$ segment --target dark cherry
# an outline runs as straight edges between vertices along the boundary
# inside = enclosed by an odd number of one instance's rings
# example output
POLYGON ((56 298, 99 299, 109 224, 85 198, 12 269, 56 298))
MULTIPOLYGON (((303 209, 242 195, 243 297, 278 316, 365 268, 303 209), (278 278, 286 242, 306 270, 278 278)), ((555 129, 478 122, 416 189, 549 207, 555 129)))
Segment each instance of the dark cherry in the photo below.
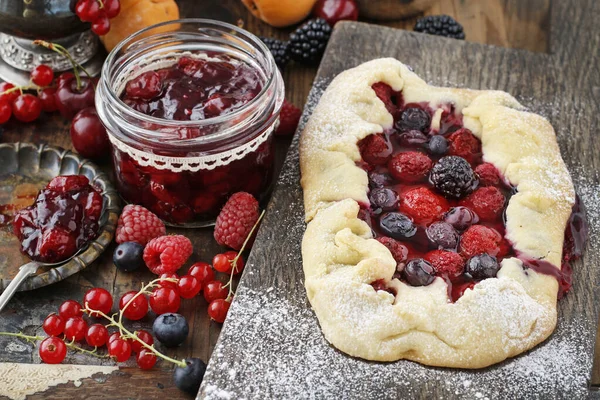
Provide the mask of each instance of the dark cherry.
POLYGON ((370 191, 369 197, 371 202, 372 208, 377 209, 384 211, 390 211, 398 208, 398 197, 397 193, 393 190, 388 188, 377 188, 370 191))
POLYGON ((69 73, 64 73, 57 80, 57 89, 55 93, 56 106, 61 115, 67 119, 72 119, 76 113, 85 108, 94 107, 95 101, 94 102, 95 92, 94 87, 91 80, 86 77, 81 77, 81 87, 77 89, 77 82, 74 75, 69 73))
POLYGON ((434 135, 429 141, 427 148, 430 154, 437 156, 442 156, 446 154, 448 150, 448 142, 446 138, 440 135, 434 135))
POLYGON ((102 158, 108 155, 110 150, 110 145, 107 133, 97 114, 95 107, 88 107, 78 112, 73 119, 71 124, 70 133, 73 145, 77 152, 87 158, 98 159, 102 158))
POLYGON ((481 279, 492 278, 496 276, 498 271, 500 268, 499 264, 496 258, 487 254, 482 254, 471 257, 467 262, 465 268, 465 274, 469 276, 474 279, 481 279))
POLYGON ((402 132, 411 130, 415 130, 420 131, 425 133, 429 130, 431 122, 431 118, 428 112, 420 108, 416 107, 408 107, 401 112, 400 118, 395 124, 395 128, 402 132))
POLYGON ((437 221, 433 223, 426 228, 426 234, 434 248, 438 249, 442 249, 453 250, 457 248, 459 240, 459 235, 453 226, 446 222, 437 221))
POLYGON ((147 71, 128 82, 125 89, 126 96, 133 98, 149 100, 159 95, 162 90, 162 84, 160 75, 155 71, 147 71))
POLYGON ((417 232, 417 228, 409 217, 402 213, 398 212, 390 212, 382 215, 379 221, 379 226, 383 233, 388 236, 398 240, 404 240, 409 239, 415 236, 417 232))
POLYGON ((477 223, 479 220, 478 216, 471 210, 469 208, 462 206, 458 206, 450 209, 444 216, 444 221, 450 224, 456 229, 460 231, 466 230, 470 226, 477 223))
POLYGON ((398 141, 401 146, 410 147, 420 147, 427 143, 428 138, 425 134, 418 130, 409 130, 398 135, 398 141))
POLYGON ((390 175, 381 173, 373 172, 372 172, 368 174, 369 180, 369 186, 371 189, 376 188, 380 188, 389 185, 393 184, 393 179, 390 175))
POLYGON ((409 261, 406 265, 404 269, 402 274, 405 280, 412 286, 426 286, 432 283, 435 277, 435 271, 433 267, 430 263, 425 260, 420 258, 416 258, 409 261))

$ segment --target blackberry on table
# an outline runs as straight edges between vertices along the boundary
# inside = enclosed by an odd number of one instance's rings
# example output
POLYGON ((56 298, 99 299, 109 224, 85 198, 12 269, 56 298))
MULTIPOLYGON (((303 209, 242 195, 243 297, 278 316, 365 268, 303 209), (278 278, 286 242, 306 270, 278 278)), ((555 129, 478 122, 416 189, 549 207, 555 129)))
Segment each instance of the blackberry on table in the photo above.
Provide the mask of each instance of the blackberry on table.
POLYGON ((325 20, 321 18, 317 18, 308 21, 290 35, 289 50, 291 58, 295 61, 303 64, 314 65, 319 63, 331 34, 331 28, 325 20))
POLYGON ((472 192, 478 184, 478 179, 470 165, 464 158, 457 156, 444 156, 432 168, 430 174, 430 181, 437 191, 448 197, 458 199, 472 192))
POLYGON ((283 70, 289 61, 290 60, 289 49, 289 42, 267 37, 260 37, 261 41, 267 46, 274 58, 276 63, 280 70, 283 70))
POLYGON ((418 19, 413 29, 417 32, 421 32, 450 38, 461 39, 465 39, 465 34, 461 25, 451 17, 447 15, 437 15, 435 16, 428 16, 418 19))

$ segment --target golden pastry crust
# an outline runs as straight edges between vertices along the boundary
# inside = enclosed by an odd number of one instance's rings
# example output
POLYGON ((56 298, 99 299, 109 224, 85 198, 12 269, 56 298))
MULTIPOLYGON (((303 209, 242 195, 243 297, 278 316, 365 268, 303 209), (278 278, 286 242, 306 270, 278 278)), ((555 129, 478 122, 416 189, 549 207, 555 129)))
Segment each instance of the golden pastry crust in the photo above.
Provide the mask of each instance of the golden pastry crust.
POLYGON ((564 232, 575 198, 573 185, 560 153, 552 127, 543 117, 528 112, 511 96, 505 92, 431 87, 396 59, 376 59, 344 72, 334 79, 325 92, 302 133, 300 145, 300 159, 307 228, 301 245, 307 294, 328 342, 350 355, 376 361, 413 360, 429 365, 462 368, 481 368, 501 361, 530 349, 547 338, 555 328, 558 284, 554 277, 523 269, 521 261, 514 257, 503 260, 497 278, 487 279, 470 289, 455 303, 449 301, 446 282, 439 277, 426 287, 412 287, 392 277, 397 265, 388 249, 373 238, 369 226, 357 217, 361 204, 368 204, 368 180, 365 171, 355 164, 362 159, 356 142, 371 134, 382 132, 393 125, 393 118, 371 88, 374 83, 383 82, 402 93, 406 102, 427 102, 434 108, 451 102, 463 116, 464 126, 481 140, 484 160, 495 165, 519 192, 510 198, 507 210, 506 236, 518 253, 533 259, 544 259, 560 270, 564 232), (396 296, 384 291, 376 291, 370 284, 380 278, 397 291, 396 296))

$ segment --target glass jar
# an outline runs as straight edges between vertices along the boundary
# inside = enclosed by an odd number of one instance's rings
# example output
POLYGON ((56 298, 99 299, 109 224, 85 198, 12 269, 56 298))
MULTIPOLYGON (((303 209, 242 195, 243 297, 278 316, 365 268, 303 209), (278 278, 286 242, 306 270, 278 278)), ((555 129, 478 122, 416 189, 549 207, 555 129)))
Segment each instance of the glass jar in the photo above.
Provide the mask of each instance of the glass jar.
POLYGON ((268 194, 273 182, 274 152, 273 131, 276 127, 284 95, 283 80, 267 47, 254 35, 233 25, 211 20, 189 19, 158 24, 140 31, 121 42, 107 57, 96 93, 96 108, 111 141, 118 190, 125 201, 147 207, 170 225, 190 227, 206 226, 213 223, 222 206, 230 195, 239 191, 249 192, 260 200, 268 194), (238 108, 224 114, 194 121, 159 118, 140 112, 126 104, 123 100, 127 82, 148 71, 159 71, 176 65, 182 57, 209 60, 218 58, 232 61, 232 67, 244 63, 256 72, 261 83, 259 93, 238 108))

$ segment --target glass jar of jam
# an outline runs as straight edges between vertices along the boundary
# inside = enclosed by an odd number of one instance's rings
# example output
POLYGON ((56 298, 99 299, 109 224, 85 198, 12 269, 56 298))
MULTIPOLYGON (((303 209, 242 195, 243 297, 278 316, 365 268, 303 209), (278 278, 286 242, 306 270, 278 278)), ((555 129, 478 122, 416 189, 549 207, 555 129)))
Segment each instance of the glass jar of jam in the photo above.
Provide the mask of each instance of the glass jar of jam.
POLYGON ((189 19, 164 23, 144 29, 124 40, 107 57, 96 92, 96 108, 111 140, 118 191, 127 202, 143 205, 155 213, 168 224, 189 227, 207 226, 213 223, 222 206, 230 195, 239 191, 249 192, 260 200, 268 194, 273 180, 274 154, 273 131, 276 127, 284 95, 283 80, 267 47, 254 35, 233 25, 211 20, 189 19))

